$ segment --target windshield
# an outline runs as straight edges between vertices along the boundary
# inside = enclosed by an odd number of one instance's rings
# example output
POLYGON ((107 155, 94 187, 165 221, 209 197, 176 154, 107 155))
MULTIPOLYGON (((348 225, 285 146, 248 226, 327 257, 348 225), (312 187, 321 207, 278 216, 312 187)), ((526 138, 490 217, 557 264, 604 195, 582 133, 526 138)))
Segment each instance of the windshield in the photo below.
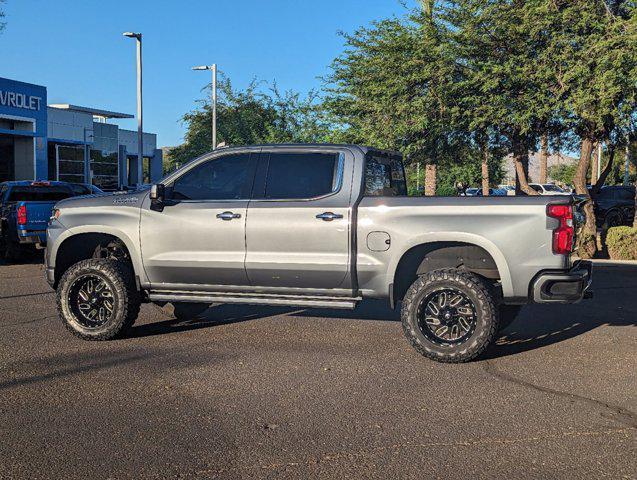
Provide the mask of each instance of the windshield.
POLYGON ((546 191, 552 192, 563 193, 563 190, 557 186, 552 184, 545 184, 543 186, 546 191))

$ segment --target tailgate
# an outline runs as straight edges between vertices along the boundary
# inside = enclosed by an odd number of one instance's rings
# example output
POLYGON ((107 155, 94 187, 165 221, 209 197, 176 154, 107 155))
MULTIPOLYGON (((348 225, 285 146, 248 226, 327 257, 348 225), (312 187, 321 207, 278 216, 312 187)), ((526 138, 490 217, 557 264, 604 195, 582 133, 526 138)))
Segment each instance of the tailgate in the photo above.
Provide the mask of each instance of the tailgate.
POLYGON ((33 231, 45 231, 54 206, 56 202, 49 201, 43 202, 32 201, 26 202, 18 202, 16 207, 18 211, 22 208, 26 208, 26 223, 17 225, 20 230, 33 231))

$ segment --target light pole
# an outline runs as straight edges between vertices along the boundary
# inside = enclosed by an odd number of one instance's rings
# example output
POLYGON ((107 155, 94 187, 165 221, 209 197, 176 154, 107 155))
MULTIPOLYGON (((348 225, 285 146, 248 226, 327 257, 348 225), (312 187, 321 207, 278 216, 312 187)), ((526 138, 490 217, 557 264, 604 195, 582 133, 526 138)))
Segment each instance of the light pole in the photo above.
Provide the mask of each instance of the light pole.
POLYGON ((142 96, 142 33, 126 32, 122 34, 126 37, 136 39, 137 53, 137 109, 138 131, 138 145, 137 178, 137 184, 141 185, 143 182, 143 119, 142 96))
POLYGON ((212 106, 211 104, 212 112, 212 150, 215 150, 217 145, 217 120, 216 116, 217 98, 217 64, 213 64, 209 66, 205 65, 192 67, 192 70, 210 70, 212 75, 212 91, 211 96, 212 106))

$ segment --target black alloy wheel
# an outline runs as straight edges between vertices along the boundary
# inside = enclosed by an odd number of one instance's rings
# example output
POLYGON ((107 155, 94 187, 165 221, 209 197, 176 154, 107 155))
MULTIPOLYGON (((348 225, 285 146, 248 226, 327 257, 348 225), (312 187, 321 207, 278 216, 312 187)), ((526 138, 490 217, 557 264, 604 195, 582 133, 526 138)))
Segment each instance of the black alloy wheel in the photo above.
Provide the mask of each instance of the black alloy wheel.
POLYGON ((113 313, 114 303, 112 287, 108 284, 106 280, 100 276, 95 274, 89 274, 77 278, 70 286, 68 296, 68 301, 72 312, 77 322, 85 328, 97 328, 107 323, 110 319, 113 313))
POLYGON ((423 335, 434 343, 441 345, 452 345, 462 343, 472 335, 476 326, 477 315, 475 306, 471 300, 459 290, 446 288, 435 291, 424 298, 418 306, 419 327, 423 335))

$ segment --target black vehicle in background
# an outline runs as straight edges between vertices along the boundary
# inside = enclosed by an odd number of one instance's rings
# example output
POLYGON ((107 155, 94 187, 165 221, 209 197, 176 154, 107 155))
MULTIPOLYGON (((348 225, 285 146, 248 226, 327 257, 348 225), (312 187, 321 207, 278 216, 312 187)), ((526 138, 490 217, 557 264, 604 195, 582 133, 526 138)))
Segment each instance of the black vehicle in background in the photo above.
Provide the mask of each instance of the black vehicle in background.
POLYGON ((594 207, 598 226, 608 228, 623 225, 632 226, 635 212, 635 186, 604 186, 594 198, 594 207))

